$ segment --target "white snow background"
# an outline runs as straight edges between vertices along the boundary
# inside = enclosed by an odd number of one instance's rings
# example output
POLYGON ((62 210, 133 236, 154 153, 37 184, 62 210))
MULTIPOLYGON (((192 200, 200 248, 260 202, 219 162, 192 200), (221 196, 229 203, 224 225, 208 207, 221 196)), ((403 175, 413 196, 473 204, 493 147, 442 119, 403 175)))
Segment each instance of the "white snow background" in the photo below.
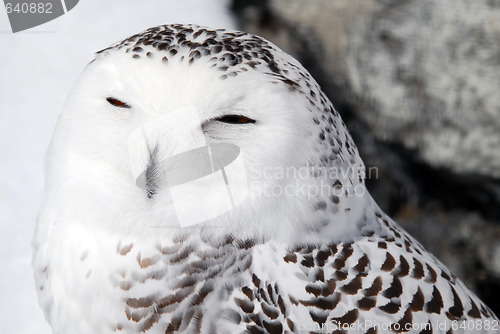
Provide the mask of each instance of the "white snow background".
POLYGON ((45 334, 52 333, 37 302, 31 265, 31 240, 43 195, 44 156, 59 114, 67 96, 77 78, 84 68, 93 58, 93 53, 111 44, 150 27, 167 23, 194 23, 216 28, 235 28, 228 9, 228 0, 150 0, 144 1, 122 0, 81 0, 78 5, 66 14, 46 24, 15 34, 11 32, 5 8, 0 8, 0 264, 0 334, 45 334))

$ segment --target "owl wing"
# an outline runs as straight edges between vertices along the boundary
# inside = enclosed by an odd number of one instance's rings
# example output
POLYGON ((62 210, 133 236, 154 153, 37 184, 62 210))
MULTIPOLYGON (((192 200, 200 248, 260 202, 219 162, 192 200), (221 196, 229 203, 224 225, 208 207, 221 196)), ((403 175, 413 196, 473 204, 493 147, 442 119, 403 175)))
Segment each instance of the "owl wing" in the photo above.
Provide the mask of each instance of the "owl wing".
POLYGON ((380 215, 378 228, 365 230, 365 234, 351 241, 318 246, 305 245, 287 250, 272 244, 255 246, 252 278, 234 294, 234 308, 239 314, 247 333, 331 333, 338 329, 340 333, 379 333, 392 332, 415 333, 498 333, 499 319, 442 264, 401 228, 385 216, 380 215))

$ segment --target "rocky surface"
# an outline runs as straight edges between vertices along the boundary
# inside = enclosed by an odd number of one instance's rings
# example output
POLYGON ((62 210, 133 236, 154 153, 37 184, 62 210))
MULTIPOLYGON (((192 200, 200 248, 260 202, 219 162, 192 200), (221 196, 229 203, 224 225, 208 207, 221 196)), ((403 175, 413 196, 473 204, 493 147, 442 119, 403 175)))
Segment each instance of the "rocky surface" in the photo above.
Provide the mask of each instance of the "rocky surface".
POLYGON ((471 173, 489 176, 500 177, 500 96, 500 29, 500 4, 485 0, 465 1, 443 0, 318 0, 314 1, 294 0, 259 1, 268 13, 263 14, 254 8, 241 11, 249 23, 253 19, 253 29, 271 37, 281 47, 312 62, 320 62, 322 81, 349 89, 349 95, 344 98, 352 105, 355 115, 365 121, 379 140, 401 143, 406 149, 414 149, 421 159, 436 167, 443 167, 459 173, 471 173), (309 47, 303 50, 304 42, 309 47))
POLYGON ((500 302, 493 297, 500 295, 500 93, 500 3, 486 0, 464 1, 441 0, 233 0, 233 10, 240 19, 241 29, 264 36, 299 59, 318 81, 344 118, 359 148, 367 167, 377 167, 367 185, 380 206, 445 263, 489 304, 496 313, 500 315, 500 302))

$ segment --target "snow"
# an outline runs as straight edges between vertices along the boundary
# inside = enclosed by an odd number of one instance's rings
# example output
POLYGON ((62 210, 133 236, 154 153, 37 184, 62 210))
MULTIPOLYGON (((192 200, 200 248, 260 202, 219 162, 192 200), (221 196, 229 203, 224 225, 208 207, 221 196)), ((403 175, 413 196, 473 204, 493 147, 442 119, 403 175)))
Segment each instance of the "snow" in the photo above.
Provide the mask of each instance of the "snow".
POLYGON ((52 332, 43 317, 42 310, 38 307, 31 268, 31 240, 43 194, 43 175, 44 155, 49 143, 51 135, 68 92, 85 66, 92 58, 94 52, 128 36, 153 26, 168 23, 194 23, 211 27, 228 28, 236 27, 228 11, 228 0, 150 0, 146 1, 118 0, 82 0, 76 7, 65 15, 43 25, 15 34, 11 33, 6 11, 0 10, 0 65, 0 187, 0 263, 2 267, 0 278, 0 333, 44 334, 52 332))

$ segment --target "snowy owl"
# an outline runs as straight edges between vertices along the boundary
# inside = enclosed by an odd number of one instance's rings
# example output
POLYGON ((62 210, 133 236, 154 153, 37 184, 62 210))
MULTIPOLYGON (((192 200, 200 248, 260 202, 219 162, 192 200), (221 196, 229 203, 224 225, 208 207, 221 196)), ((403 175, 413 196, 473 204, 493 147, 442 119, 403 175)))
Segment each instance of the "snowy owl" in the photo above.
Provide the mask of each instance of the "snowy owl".
POLYGON ((364 165, 343 121, 313 78, 297 61, 263 38, 242 32, 178 24, 153 27, 98 52, 73 89, 58 122, 47 156, 46 193, 35 234, 33 262, 39 301, 55 334, 123 333, 498 333, 498 318, 440 262, 378 208, 364 186, 364 165))

